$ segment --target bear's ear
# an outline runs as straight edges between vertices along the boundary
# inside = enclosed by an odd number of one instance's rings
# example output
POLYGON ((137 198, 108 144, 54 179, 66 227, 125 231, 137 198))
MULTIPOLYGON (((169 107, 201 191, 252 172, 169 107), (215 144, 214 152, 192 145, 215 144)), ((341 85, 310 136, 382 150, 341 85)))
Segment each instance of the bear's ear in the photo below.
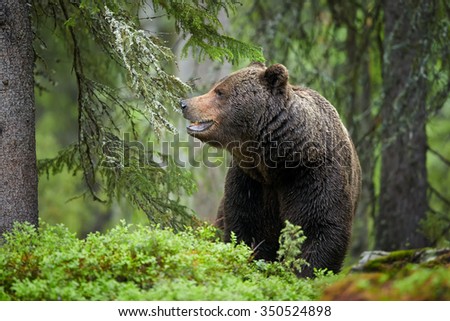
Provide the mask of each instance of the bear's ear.
POLYGON ((264 75, 264 77, 268 84, 271 88, 279 88, 284 87, 287 85, 289 76, 287 68, 284 65, 280 64, 274 64, 266 69, 264 75))
POLYGON ((251 62, 248 66, 248 67, 257 68, 265 69, 266 68, 264 63, 260 62, 251 62))

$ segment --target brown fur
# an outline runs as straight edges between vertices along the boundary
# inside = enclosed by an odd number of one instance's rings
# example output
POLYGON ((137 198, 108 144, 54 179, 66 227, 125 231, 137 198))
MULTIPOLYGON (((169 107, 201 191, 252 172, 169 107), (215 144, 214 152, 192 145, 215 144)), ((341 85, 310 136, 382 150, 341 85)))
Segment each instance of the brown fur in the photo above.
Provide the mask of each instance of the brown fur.
POLYGON ((189 134, 207 143, 225 148, 233 155, 233 163, 227 174, 224 195, 218 214, 218 221, 225 233, 225 240, 229 241, 231 232, 254 248, 256 258, 275 260, 280 232, 286 220, 302 227, 307 237, 302 249, 302 256, 311 264, 302 271, 301 276, 313 276, 313 268, 327 268, 335 272, 340 270, 349 243, 352 221, 360 191, 360 166, 353 144, 334 107, 318 93, 310 89, 289 85, 288 80, 288 70, 280 63, 267 68, 258 62, 236 72, 221 80, 207 94, 182 101, 184 117, 192 121, 208 121, 210 127, 203 131, 188 130, 189 134))

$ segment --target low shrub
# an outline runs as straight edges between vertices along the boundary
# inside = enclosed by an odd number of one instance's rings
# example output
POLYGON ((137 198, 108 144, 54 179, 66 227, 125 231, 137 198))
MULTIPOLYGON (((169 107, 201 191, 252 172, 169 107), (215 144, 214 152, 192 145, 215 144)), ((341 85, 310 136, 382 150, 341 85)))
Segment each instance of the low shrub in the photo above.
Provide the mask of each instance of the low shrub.
POLYGON ((80 240, 63 225, 50 225, 42 222, 38 230, 28 224, 17 224, 11 232, 4 235, 4 240, 0 250, 0 300, 313 300, 320 297, 322 289, 336 278, 321 272, 315 280, 298 279, 289 264, 281 262, 269 263, 251 260, 252 252, 246 245, 235 242, 225 244, 218 239, 216 229, 208 225, 176 233, 169 229, 136 225, 129 225, 123 222, 106 233, 94 233, 80 240))

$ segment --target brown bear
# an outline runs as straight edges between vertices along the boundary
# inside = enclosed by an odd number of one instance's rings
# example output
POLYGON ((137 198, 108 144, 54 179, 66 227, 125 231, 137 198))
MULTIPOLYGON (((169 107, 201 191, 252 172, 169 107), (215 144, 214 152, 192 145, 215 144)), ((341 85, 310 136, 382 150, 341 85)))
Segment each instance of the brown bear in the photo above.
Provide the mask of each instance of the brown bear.
POLYGON ((302 269, 300 276, 314 277, 313 268, 325 268, 336 273, 340 271, 350 240, 352 221, 360 192, 361 178, 360 167, 353 143, 336 110, 328 101, 314 90, 288 84, 288 69, 279 63, 266 68, 262 63, 252 63, 248 67, 235 72, 219 81, 204 95, 181 101, 183 116, 192 123, 187 128, 188 133, 206 143, 227 149, 232 154, 232 163, 227 174, 223 198, 218 210, 218 225, 223 228, 225 241, 229 241, 231 233, 254 249, 256 259, 276 260, 280 233, 286 221, 301 226, 307 238, 302 247, 302 257, 310 264, 302 269))

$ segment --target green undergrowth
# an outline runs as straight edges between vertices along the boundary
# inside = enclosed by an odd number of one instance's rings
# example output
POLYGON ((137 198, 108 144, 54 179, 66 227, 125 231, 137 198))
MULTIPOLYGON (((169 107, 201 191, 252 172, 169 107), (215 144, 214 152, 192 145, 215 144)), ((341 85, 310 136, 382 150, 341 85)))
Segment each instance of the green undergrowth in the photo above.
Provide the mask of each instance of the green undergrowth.
POLYGON ((429 300, 439 300, 450 301, 450 272, 449 267, 441 266, 431 268, 414 265, 408 265, 395 274, 379 272, 369 273, 353 274, 346 277, 327 288, 321 299, 326 300, 429 300))
POLYGON ((176 233, 169 229, 136 225, 129 225, 123 222, 106 233, 94 233, 80 240, 63 225, 50 225, 42 222, 38 230, 27 224, 17 225, 5 238, 0 250, 0 300, 313 300, 320 297, 323 289, 337 277, 320 273, 316 279, 298 279, 291 268, 292 264, 286 264, 282 262, 270 263, 251 260, 252 251, 245 245, 234 242, 226 244, 219 240, 216 229, 208 225, 176 233))
POLYGON ((385 256, 369 261, 362 268, 362 272, 352 273, 330 286, 324 291, 323 300, 446 300, 450 300, 450 250, 446 249, 436 250, 431 249, 399 250, 385 256), (428 253, 434 253, 431 257, 428 253))

